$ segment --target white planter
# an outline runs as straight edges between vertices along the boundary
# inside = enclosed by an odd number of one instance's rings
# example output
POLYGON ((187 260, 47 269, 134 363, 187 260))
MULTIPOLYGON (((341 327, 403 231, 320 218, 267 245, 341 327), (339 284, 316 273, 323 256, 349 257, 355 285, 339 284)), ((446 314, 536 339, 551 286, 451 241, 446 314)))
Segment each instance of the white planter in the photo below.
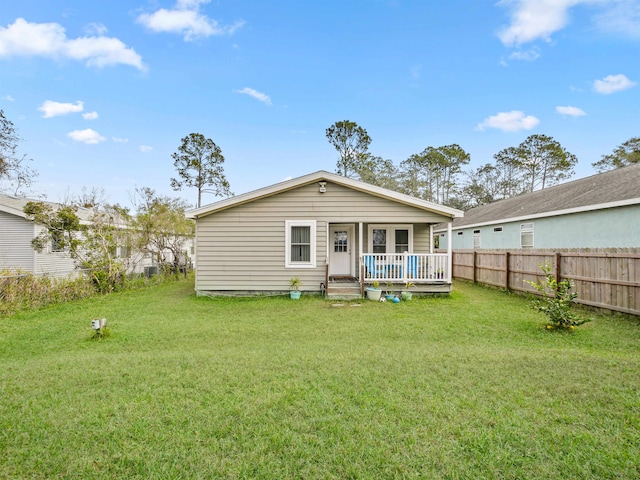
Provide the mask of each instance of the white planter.
POLYGON ((382 289, 373 289, 371 288, 366 290, 366 295, 369 300, 379 301, 382 293, 382 289))

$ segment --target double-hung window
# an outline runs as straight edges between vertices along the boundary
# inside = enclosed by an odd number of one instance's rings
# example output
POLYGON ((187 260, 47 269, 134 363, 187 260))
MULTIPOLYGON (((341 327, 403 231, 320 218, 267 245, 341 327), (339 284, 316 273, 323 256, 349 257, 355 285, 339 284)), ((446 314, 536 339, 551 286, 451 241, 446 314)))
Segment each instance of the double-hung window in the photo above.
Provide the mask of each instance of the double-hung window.
POLYGON ((285 222, 285 268, 315 268, 316 264, 316 221, 311 221, 292 220, 285 222))
POLYGON ((534 223, 524 223, 520 225, 520 234, 521 248, 533 248, 534 244, 534 223))
POLYGON ((473 231, 473 248, 475 249, 479 249, 481 245, 481 230, 477 229, 473 231))

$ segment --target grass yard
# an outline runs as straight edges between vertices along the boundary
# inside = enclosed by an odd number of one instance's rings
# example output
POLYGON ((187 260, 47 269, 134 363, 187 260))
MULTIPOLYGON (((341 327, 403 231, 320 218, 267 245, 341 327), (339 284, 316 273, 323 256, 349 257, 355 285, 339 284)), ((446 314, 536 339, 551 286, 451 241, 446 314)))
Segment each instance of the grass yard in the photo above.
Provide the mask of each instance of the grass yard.
POLYGON ((142 479, 191 478, 280 478, 581 479, 640 479, 640 321, 626 317, 600 315, 571 334, 544 331, 545 318, 528 307, 526 299, 459 282, 450 298, 426 298, 398 304, 366 302, 359 307, 335 307, 321 298, 197 299, 188 280, 140 291, 120 293, 0 319, 0 478, 138 478, 142 479), (112 337, 91 341, 90 319, 107 317, 112 337))

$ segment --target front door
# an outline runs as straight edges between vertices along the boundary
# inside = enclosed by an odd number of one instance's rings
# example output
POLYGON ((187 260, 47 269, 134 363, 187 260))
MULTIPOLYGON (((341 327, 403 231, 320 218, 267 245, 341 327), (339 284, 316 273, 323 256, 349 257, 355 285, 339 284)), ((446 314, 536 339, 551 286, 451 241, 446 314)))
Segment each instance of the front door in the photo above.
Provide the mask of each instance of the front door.
POLYGON ((352 271, 353 234, 353 225, 330 225, 329 244, 329 276, 352 276, 352 271))

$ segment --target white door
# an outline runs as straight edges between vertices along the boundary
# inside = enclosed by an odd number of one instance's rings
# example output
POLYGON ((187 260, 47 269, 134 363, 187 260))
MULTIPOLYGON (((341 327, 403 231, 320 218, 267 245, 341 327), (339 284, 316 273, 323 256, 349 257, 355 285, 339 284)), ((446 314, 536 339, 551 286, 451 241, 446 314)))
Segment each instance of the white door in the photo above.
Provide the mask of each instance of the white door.
POLYGON ((334 276, 348 276, 352 275, 352 266, 353 238, 353 226, 343 225, 330 225, 329 244, 329 275, 334 276))

